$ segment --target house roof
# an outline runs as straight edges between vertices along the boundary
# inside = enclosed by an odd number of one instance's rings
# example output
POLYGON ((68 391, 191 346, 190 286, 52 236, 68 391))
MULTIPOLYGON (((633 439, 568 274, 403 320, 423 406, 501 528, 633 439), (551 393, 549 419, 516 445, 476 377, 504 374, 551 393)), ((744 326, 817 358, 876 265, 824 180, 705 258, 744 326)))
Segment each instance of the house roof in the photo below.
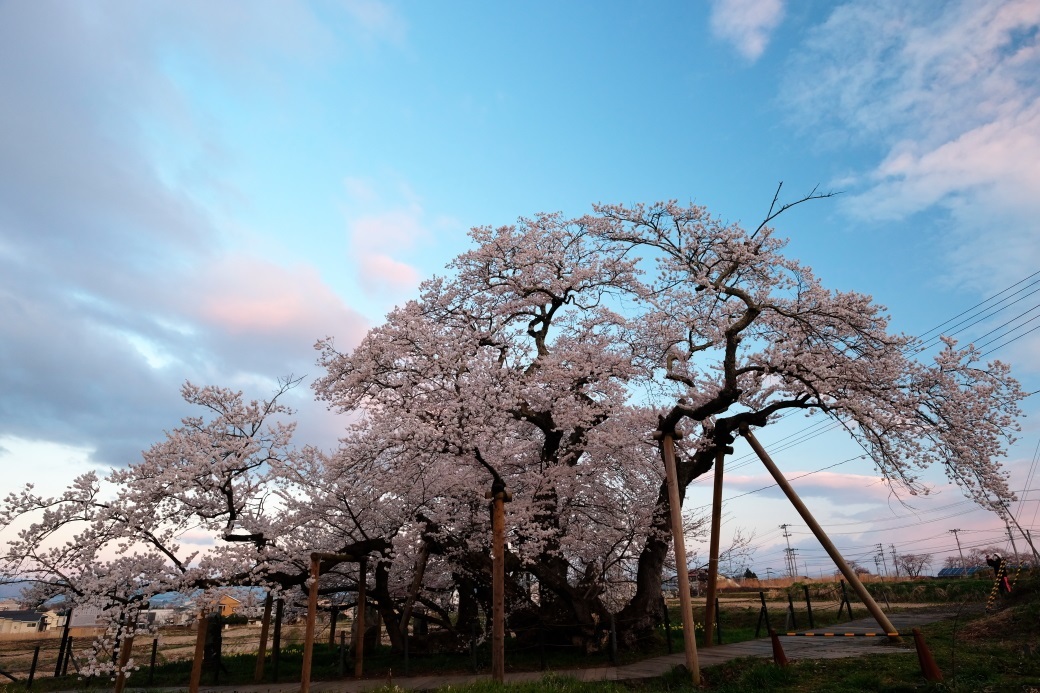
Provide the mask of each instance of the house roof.
POLYGON ((38 623, 46 614, 30 610, 8 610, 6 611, 0 611, 0 619, 29 623, 38 623))

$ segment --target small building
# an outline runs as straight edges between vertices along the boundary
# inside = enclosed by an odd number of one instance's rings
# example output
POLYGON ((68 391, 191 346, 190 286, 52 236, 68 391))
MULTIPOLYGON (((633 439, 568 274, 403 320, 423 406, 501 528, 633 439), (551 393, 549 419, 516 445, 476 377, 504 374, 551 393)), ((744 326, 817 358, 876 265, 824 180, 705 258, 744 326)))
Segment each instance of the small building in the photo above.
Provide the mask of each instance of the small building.
POLYGON ((30 634, 43 632, 47 630, 49 623, 48 614, 33 610, 9 610, 0 612, 0 634, 30 634))
POLYGON ((228 594, 223 594, 217 602, 219 609, 220 616, 224 617, 233 616, 242 604, 241 600, 235 598, 228 594))

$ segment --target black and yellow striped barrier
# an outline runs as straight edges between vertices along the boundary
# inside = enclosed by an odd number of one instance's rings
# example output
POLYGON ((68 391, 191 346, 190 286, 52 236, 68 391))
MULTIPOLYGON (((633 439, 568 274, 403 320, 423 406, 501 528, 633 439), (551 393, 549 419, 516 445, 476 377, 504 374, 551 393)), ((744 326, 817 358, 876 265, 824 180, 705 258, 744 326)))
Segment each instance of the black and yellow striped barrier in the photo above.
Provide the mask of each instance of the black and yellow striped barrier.
POLYGON ((782 633, 779 635, 792 636, 800 636, 804 638, 900 638, 900 633, 782 633))

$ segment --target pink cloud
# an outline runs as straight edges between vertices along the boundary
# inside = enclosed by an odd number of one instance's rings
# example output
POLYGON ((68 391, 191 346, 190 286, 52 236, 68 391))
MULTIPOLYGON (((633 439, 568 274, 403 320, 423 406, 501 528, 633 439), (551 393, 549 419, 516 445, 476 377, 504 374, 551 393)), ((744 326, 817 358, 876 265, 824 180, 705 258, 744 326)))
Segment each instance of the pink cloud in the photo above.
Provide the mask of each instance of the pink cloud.
POLYGON ((368 254, 360 261, 359 271, 363 289, 371 295, 397 294, 404 290, 416 287, 420 281, 420 276, 417 270, 411 266, 382 254, 368 254))
POLYGON ((350 243, 352 259, 356 265, 362 289, 369 296, 392 297, 414 292, 422 278, 419 271, 407 263, 395 257, 414 248, 416 243, 427 238, 429 234, 420 222, 421 209, 414 207, 363 216, 350 223, 350 243))
MULTIPOLYGON (((834 502, 849 503, 872 503, 885 502, 892 496, 892 491, 881 477, 856 474, 845 474, 827 471, 812 473, 792 470, 784 472, 786 477, 800 497, 822 497, 834 502)), ((750 491, 775 484, 774 480, 766 474, 754 475, 727 476, 725 482, 728 496, 737 491, 750 491)), ((783 494, 779 488, 773 488, 763 492, 775 496, 783 494)))
POLYGON ((306 266, 286 268, 264 259, 245 256, 229 256, 221 259, 204 270, 196 287, 199 315, 204 322, 230 333, 276 334, 286 332, 306 332, 312 339, 335 330, 336 324, 349 326, 351 332, 363 327, 363 320, 352 310, 324 283, 314 269, 306 266))

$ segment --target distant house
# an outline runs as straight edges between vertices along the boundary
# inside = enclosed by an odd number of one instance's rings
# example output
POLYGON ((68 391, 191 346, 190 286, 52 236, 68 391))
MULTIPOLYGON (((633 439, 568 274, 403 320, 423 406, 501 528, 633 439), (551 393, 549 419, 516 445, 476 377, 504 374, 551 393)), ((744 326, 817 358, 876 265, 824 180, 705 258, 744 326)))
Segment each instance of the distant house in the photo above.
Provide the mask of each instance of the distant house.
POLYGON ((49 623, 49 619, 46 613, 30 610, 9 610, 0 612, 0 634, 27 634, 43 632, 47 630, 49 623))
POLYGON ((220 615, 224 617, 230 616, 235 614, 237 609, 241 607, 242 601, 228 594, 224 594, 220 598, 217 603, 220 611, 220 615))

